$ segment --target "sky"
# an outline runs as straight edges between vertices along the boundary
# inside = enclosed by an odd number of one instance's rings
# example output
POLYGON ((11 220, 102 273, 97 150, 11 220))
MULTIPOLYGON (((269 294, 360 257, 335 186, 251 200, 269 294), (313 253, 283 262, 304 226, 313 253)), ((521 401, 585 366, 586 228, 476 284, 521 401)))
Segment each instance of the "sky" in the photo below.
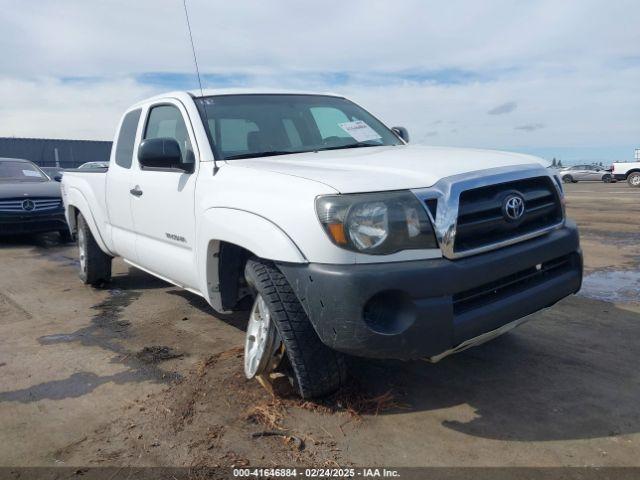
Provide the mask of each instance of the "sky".
MULTIPOLYGON (((394 0, 324 0, 320 2, 293 0, 186 0, 204 88, 271 88, 340 93, 352 99, 389 124, 408 127, 412 143, 511 150, 560 159, 565 162, 632 160, 634 148, 640 147, 640 0, 530 0, 526 2, 494 0, 394 0)), ((0 99, 0 136, 94 139, 111 139, 123 110, 136 101, 166 91, 198 87, 182 0, 28 0, 0 0, 0 99)))

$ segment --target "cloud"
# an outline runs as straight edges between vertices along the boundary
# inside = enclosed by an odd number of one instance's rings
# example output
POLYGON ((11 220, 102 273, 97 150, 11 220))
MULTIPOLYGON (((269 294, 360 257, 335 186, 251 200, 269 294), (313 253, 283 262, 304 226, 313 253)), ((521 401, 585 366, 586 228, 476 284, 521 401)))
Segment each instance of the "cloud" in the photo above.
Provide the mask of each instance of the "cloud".
POLYGON ((527 124, 514 127, 516 130, 520 130, 528 132, 532 132, 541 129, 545 127, 545 125, 540 123, 534 123, 532 124, 527 124))
POLYGON ((0 110, 0 136, 63 138, 109 140, 113 138, 118 121, 124 110, 132 104, 159 92, 156 88, 141 84, 130 78, 95 79, 80 81, 76 80, 72 81, 46 77, 23 80, 14 78, 0 77, 0 96, 3 100, 0 110))
POLYGON ((499 105, 491 109, 487 113, 490 115, 496 115, 507 114, 513 112, 517 107, 517 102, 511 101, 499 105))
MULTIPOLYGON (((321 5, 290 0, 251 3, 187 0, 197 54, 205 87, 263 87, 318 91, 335 91, 349 96, 390 124, 407 126, 413 138, 445 145, 515 149, 578 148, 617 148, 635 144, 640 136, 637 114, 640 108, 640 64, 636 46, 640 44, 640 4, 635 0, 565 2, 539 0, 523 2, 452 0, 426 4, 423 0, 404 0, 402 8, 381 0, 325 1, 321 5), (440 122, 458 129, 434 127, 440 122)), ((11 135, 110 139, 123 109, 134 101, 167 90, 197 88, 182 2, 112 0, 105 2, 35 0, 31 2, 0 0, 0 48, 4 59, 0 75, 0 136, 11 135)))

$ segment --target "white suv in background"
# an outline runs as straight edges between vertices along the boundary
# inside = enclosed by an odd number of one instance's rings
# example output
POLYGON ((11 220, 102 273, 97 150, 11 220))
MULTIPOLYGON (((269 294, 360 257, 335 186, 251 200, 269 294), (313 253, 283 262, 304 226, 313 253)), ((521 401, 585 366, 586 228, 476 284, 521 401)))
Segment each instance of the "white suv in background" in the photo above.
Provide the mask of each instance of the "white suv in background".
POLYGON ((626 180, 631 187, 640 187, 640 161, 635 162, 614 162, 611 167, 612 169, 611 173, 615 180, 626 180))

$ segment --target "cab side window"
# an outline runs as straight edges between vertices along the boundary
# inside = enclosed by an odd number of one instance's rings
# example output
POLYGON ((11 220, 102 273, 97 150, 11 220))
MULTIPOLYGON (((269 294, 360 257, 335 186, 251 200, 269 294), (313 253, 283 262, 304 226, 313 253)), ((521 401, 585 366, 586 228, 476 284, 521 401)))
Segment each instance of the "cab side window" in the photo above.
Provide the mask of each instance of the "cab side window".
POLYGON ((138 124, 141 113, 141 109, 137 109, 129 112, 124 117, 118 136, 115 154, 115 163, 120 166, 127 169, 131 168, 135 140, 138 124))
POLYGON ((172 105, 159 105, 151 109, 149 115, 143 139, 164 138, 172 138, 176 140, 180 147, 183 163, 194 163, 194 154, 185 123, 181 113, 178 108, 172 105))

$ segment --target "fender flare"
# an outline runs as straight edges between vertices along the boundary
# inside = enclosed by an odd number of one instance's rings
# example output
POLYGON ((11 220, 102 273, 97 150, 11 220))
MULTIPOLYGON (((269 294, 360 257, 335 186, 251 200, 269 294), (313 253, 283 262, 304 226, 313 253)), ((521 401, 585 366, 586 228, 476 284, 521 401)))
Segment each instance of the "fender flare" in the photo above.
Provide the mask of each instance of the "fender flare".
POLYGON ((83 193, 78 189, 73 187, 68 189, 65 202, 65 214, 71 231, 74 232, 77 230, 77 220, 72 208, 82 214, 96 242, 101 249, 109 255, 114 256, 107 246, 103 238, 95 218, 87 200, 83 193))
POLYGON ((220 290, 220 282, 218 256, 221 242, 225 242, 243 248, 258 257, 274 261, 293 263, 309 263, 304 254, 291 238, 278 226, 270 220, 255 213, 240 209, 225 207, 213 207, 204 211, 201 218, 196 236, 199 240, 197 253, 199 276, 201 280, 200 290, 215 310, 223 312, 220 290))

